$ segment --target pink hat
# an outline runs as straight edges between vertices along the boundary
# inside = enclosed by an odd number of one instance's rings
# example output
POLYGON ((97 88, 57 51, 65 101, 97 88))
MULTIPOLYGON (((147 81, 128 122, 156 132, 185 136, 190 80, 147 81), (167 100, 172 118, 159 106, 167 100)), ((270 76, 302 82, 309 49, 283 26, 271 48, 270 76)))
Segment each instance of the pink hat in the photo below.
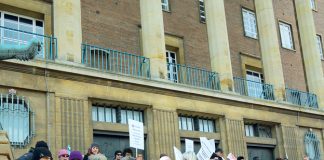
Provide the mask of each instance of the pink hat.
POLYGON ((64 149, 61 149, 58 153, 58 157, 62 156, 63 155, 68 155, 68 150, 64 149))

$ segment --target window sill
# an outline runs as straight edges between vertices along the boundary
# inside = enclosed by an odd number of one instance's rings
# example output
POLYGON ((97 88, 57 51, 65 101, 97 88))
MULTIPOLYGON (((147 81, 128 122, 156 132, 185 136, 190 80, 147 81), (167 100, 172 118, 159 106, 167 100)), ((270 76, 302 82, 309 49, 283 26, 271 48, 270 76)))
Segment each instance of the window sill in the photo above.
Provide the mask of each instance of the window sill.
POLYGON ((296 50, 294 49, 286 48, 281 46, 282 49, 289 51, 296 52, 296 50))
POLYGON ((244 37, 254 40, 258 40, 257 36, 255 39, 255 37, 251 37, 244 34, 244 37))
POLYGON ((167 13, 171 13, 171 11, 169 10, 163 10, 162 8, 162 11, 167 13))

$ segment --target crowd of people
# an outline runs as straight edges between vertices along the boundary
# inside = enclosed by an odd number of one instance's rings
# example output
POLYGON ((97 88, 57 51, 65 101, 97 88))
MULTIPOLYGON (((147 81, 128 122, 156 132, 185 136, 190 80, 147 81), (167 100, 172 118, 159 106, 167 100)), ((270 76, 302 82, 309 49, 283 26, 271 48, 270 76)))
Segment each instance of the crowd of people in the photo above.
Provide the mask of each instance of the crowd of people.
MULTIPOLYGON (((52 154, 46 142, 44 141, 38 141, 35 146, 35 148, 31 148, 28 153, 24 154, 16 160, 51 160, 55 159, 62 160, 108 160, 106 156, 100 152, 99 145, 94 143, 89 147, 88 151, 84 155, 79 151, 70 151, 66 149, 62 149, 58 151, 57 158, 52 156, 52 154)), ((141 154, 137 154, 137 156, 133 157, 133 151, 129 148, 127 148, 122 151, 120 150, 115 151, 114 155, 113 160, 144 160, 144 156, 141 154)), ((210 160, 244 160, 246 159, 242 156, 235 157, 231 152, 226 158, 222 149, 219 148, 211 155, 210 160)), ((183 160, 197 160, 197 155, 193 152, 185 152, 183 155, 183 160)), ((165 154, 161 154, 159 158, 162 160, 171 160, 170 156, 165 154)), ((278 158, 275 160, 289 160, 286 158, 278 158)), ((308 156, 304 156, 303 160, 309 160, 308 156)), ((253 160, 260 160, 259 157, 254 157, 253 160)))

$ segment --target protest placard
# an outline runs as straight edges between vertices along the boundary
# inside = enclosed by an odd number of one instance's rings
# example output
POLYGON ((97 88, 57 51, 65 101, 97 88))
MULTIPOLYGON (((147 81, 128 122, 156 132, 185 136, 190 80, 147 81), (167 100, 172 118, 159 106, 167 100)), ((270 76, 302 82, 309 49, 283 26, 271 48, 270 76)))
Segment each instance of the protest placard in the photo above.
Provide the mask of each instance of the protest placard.
POLYGON ((129 119, 128 121, 129 127, 129 131, 130 147, 137 148, 135 149, 140 149, 144 150, 144 129, 143 124, 144 123, 129 119))
POLYGON ((194 142, 192 140, 186 139, 185 140, 185 152, 189 152, 190 151, 194 152, 194 142))

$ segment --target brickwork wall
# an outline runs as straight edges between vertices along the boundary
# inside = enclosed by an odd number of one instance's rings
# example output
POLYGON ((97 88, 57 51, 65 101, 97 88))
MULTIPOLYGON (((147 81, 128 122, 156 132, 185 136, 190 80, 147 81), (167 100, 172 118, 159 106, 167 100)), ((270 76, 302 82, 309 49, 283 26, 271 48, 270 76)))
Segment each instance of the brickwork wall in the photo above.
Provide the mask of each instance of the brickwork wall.
POLYGON ((245 36, 244 33, 242 13, 242 7, 246 8, 247 9, 255 11, 254 2, 253 0, 239 0, 241 1, 233 0, 224 0, 225 6, 227 25, 229 37, 229 42, 231 54, 231 58, 233 74, 235 76, 241 77, 243 76, 241 66, 240 53, 243 53, 253 55, 260 57, 260 48, 259 43, 257 39, 250 38, 245 36))
POLYGON ((128 52, 130 53, 141 54, 140 41, 140 28, 138 27, 140 24, 140 9, 139 0, 81 0, 82 17, 81 21, 82 25, 82 32, 83 43, 86 43, 114 49, 128 52))
POLYGON ((207 31, 206 24, 200 22, 199 15, 199 5, 198 0, 169 0, 171 8, 171 12, 163 12, 164 16, 164 24, 165 32, 176 36, 183 37, 184 45, 185 63, 191 65, 204 68, 211 69, 209 52, 208 45, 207 31))
MULTIPOLYGON (((323 46, 324 32, 324 1, 318 0, 315 2, 317 3, 317 7, 316 11, 313 11, 314 19, 316 27, 316 33, 320 35, 321 35, 322 39, 322 44, 323 46)), ((322 60, 323 71, 324 73, 324 60, 322 60)))
POLYGON ((273 4, 275 13, 275 18, 277 22, 278 31, 278 35, 280 47, 281 56, 285 82, 286 86, 290 88, 298 89, 299 90, 306 91, 306 81, 305 77, 301 50, 298 32, 297 27, 296 15, 293 0, 284 0, 286 1, 278 0, 273 0, 273 4), (279 30, 279 21, 290 24, 292 28, 293 37, 294 45, 294 50, 290 50, 282 48, 281 46, 281 42, 279 30))

